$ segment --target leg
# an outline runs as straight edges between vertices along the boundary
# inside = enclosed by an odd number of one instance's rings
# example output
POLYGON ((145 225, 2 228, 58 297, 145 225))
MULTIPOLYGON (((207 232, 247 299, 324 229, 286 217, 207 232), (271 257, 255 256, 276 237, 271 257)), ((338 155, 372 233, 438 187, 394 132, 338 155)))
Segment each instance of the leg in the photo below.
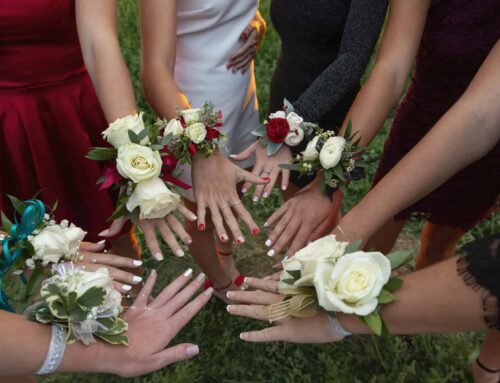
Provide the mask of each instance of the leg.
POLYGON ((397 220, 391 219, 382 226, 367 242, 364 249, 374 249, 379 251, 385 254, 389 253, 392 249, 401 231, 406 224, 406 220, 397 220))
MULTIPOLYGON (((490 330, 482 346, 478 359, 484 366, 491 370, 500 370, 500 331, 490 330)), ((474 383, 496 383, 500 382, 500 371, 496 373, 493 373, 483 370, 475 361, 472 366, 472 370, 474 379, 474 383)))
POLYGON ((462 229, 450 226, 440 225, 429 222, 427 222, 422 231, 421 238, 420 252, 416 264, 416 268, 419 269, 426 267, 450 257, 454 256, 456 247, 458 242, 465 232, 462 229))

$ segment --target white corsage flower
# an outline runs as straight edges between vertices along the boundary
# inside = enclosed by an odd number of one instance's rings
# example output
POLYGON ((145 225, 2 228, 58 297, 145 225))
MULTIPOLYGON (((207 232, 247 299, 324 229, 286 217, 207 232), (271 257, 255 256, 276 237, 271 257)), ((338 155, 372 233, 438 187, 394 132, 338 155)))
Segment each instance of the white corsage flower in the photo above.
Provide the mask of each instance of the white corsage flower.
POLYGON ((180 113, 182 117, 183 117, 186 124, 186 125, 190 125, 191 123, 195 123, 199 121, 200 116, 201 112, 201 109, 197 108, 195 109, 186 109, 181 111, 180 113))
POLYGON ((314 284, 316 291, 319 305, 326 310, 364 316, 371 314, 376 308, 378 304, 378 297, 384 285, 388 282, 391 272, 390 261, 382 254, 378 252, 356 252, 342 256, 335 264, 327 262, 321 263, 317 266, 314 278, 314 284))
POLYGON ((296 128, 291 128, 289 133, 286 137, 284 141, 286 145, 291 146, 295 146, 299 145, 302 141, 304 137, 304 132, 302 128, 300 127, 294 127, 296 128))
POLYGON ((73 224, 69 225, 69 226, 65 225, 61 225, 61 229, 68 241, 68 248, 69 246, 68 253, 64 256, 69 259, 73 256, 77 254, 80 246, 81 241, 85 238, 86 232, 79 227, 78 227, 73 224))
POLYGON ((184 130, 180 121, 176 119, 171 119, 168 123, 166 127, 165 126, 164 135, 165 137, 171 134, 173 138, 174 137, 179 137, 183 135, 184 130))
POLYGON ((151 178, 158 177, 161 171, 162 161, 159 151, 154 151, 149 147, 130 143, 118 148, 117 163, 117 171, 124 177, 130 179, 134 182, 137 183, 151 178))
POLYGON ((319 157, 321 164, 324 169, 329 169, 334 167, 340 162, 346 144, 346 140, 343 137, 337 136, 331 137, 326 141, 321 150, 319 157))
POLYGON ((185 130, 185 134, 190 140, 196 144, 198 144, 202 142, 205 138, 207 134, 207 131, 205 125, 201 123, 195 123, 193 124, 188 126, 185 130))
POLYGON ((294 112, 290 112, 286 117, 287 120, 290 126, 291 130, 299 128, 301 128, 301 124, 304 122, 303 118, 298 115, 294 112))
MULTIPOLYGON (((120 118, 111 123, 106 130, 102 132, 103 138, 116 148, 118 148, 131 142, 129 136, 128 131, 131 130, 135 133, 138 134, 145 129, 144 123, 142 117, 143 113, 139 113, 141 114, 130 115, 123 118, 120 118)), ((149 143, 149 139, 147 136, 140 141, 141 145, 145 145, 149 143)))
POLYGON ((269 119, 280 118, 286 119, 286 113, 283 111, 278 111, 274 113, 270 113, 269 118, 269 119))
POLYGON ((52 225, 44 228, 37 234, 32 237, 30 241, 35 250, 35 254, 33 258, 36 260, 40 260, 44 266, 48 265, 50 263, 58 263, 65 255, 69 253, 69 242, 60 226, 56 225, 52 225))
POLYGON ((126 205, 128 211, 132 212, 136 207, 140 207, 140 219, 149 219, 162 218, 166 216, 176 208, 180 201, 179 195, 170 191, 163 181, 159 178, 152 178, 137 184, 132 194, 129 198, 126 205))
POLYGON ((317 159, 319 155, 319 152, 318 152, 316 147, 319 139, 319 136, 315 136, 307 145, 305 150, 302 152, 302 156, 303 160, 308 161, 313 161, 317 159))

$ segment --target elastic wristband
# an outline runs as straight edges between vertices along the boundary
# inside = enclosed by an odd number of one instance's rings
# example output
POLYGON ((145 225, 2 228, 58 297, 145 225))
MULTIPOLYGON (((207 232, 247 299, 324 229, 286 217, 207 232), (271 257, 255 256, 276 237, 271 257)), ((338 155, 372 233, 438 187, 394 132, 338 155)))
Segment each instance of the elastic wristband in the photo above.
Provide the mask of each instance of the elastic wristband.
POLYGON ((337 336, 341 338, 352 335, 349 331, 345 330, 340 323, 337 318, 331 315, 328 315, 329 322, 330 326, 330 328, 335 336, 337 336))
POLYGON ((47 355, 44 362, 42 366, 36 373, 38 375, 43 375, 50 374, 56 371, 60 365, 62 361, 65 352, 66 344, 66 330, 62 327, 56 325, 52 325, 52 336, 47 355))

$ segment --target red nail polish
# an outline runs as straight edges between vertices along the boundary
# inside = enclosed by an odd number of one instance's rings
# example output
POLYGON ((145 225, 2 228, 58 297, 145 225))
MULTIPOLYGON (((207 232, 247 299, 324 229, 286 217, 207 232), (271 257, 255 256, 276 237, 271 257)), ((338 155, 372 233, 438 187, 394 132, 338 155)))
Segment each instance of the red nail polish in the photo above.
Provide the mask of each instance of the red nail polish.
POLYGON ((252 234, 255 236, 256 236, 260 233, 260 229, 259 228, 255 228, 252 230, 252 234))
POLYGON ((266 181, 270 181, 271 179, 268 177, 262 177, 262 180, 266 181))
POLYGON ((199 230, 205 230, 205 225, 203 224, 199 224, 198 226, 199 230))
POLYGON ((237 244, 241 244, 243 242, 241 240, 237 239, 236 242, 237 244))

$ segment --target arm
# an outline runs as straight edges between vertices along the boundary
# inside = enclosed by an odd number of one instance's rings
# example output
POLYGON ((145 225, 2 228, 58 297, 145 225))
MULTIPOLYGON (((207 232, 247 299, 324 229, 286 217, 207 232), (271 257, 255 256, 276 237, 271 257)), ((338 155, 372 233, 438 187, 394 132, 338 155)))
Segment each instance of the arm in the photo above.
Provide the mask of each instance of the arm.
POLYGON ((129 74, 120 49, 116 24, 116 0, 76 0, 76 9, 77 27, 84 60, 108 123, 132 113, 137 109, 132 85, 129 74))
POLYGON ((500 141, 500 86, 500 71, 497 64, 500 60, 500 42, 497 42, 464 94, 457 102, 438 122, 413 150, 408 153, 376 186, 363 200, 342 219, 340 225, 349 239, 361 238, 367 240, 385 222, 395 214, 431 192, 463 168, 487 154, 500 141))
POLYGON ((356 0, 351 3, 351 7, 344 28, 340 49, 337 57, 309 87, 294 104, 298 114, 304 117, 306 121, 316 122, 359 83, 379 35, 387 9, 387 0, 356 0))
POLYGON ((166 118, 174 118, 177 110, 189 108, 189 103, 186 96, 176 83, 174 77, 174 72, 176 57, 176 1, 168 0, 141 0, 142 72, 142 83, 144 93, 148 101, 159 116, 166 118))
POLYGON ((387 24, 381 42, 379 51, 373 68, 369 78, 358 94, 346 117, 342 131, 351 118, 353 125, 353 133, 359 130, 361 139, 360 146, 367 146, 382 126, 389 113, 397 103, 405 87, 405 83, 412 68, 419 46, 431 0, 391 0, 387 24))

